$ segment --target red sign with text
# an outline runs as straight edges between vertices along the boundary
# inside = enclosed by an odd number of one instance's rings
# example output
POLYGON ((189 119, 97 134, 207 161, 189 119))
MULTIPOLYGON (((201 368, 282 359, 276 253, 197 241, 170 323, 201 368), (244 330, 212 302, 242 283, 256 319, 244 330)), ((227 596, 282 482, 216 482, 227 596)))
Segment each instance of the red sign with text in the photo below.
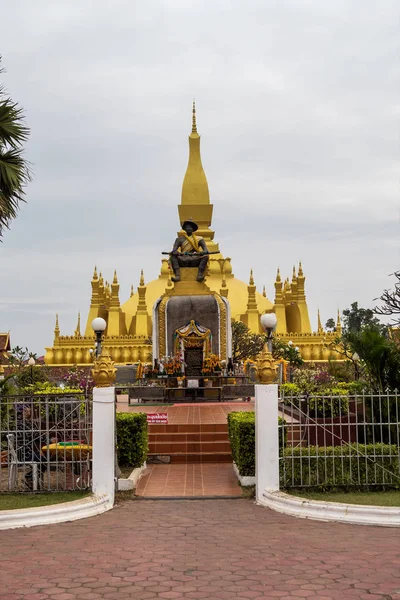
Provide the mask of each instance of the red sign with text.
POLYGON ((168 414, 166 413, 147 413, 147 422, 150 424, 168 424, 168 414))

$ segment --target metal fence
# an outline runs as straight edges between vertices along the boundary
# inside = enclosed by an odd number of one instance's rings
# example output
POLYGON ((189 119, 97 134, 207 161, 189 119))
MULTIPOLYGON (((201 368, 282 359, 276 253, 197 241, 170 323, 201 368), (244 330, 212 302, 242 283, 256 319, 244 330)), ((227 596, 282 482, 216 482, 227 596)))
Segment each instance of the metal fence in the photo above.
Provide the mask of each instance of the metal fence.
POLYGON ((61 491, 84 489, 89 489, 91 484, 92 414, 92 401, 83 394, 76 393, 69 395, 27 395, 0 397, 0 438, 1 450, 0 473, 0 492, 61 491))
POLYGON ((281 396, 279 406, 281 418, 279 428, 279 450, 280 488, 357 489, 400 488, 400 394, 396 393, 372 393, 352 396, 342 395, 325 395, 281 396))

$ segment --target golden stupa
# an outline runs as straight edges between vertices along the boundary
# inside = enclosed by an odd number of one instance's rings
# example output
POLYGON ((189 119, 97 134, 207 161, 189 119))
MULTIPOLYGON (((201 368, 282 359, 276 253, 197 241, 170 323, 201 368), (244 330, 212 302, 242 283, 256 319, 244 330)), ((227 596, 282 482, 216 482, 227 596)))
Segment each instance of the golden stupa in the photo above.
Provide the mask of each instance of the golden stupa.
MULTIPOLYGON (((286 341, 292 340, 299 349, 304 360, 316 362, 336 358, 327 344, 337 335, 323 330, 318 312, 318 331, 312 333, 305 293, 305 278, 300 262, 297 271, 294 266, 291 279, 287 278, 283 281, 278 267, 275 283, 275 297, 273 303, 266 297, 265 286, 262 293, 257 292, 252 270, 250 270, 249 284, 236 279, 232 271, 231 257, 224 257, 211 229, 213 206, 210 202, 209 188, 200 155, 200 137, 197 130, 195 105, 193 103, 192 130, 189 136, 189 160, 183 183, 181 201, 178 210, 181 224, 186 220, 194 220, 198 225, 197 235, 204 237, 209 252, 215 252, 209 258, 206 282, 211 291, 216 292, 229 300, 232 318, 243 322, 254 332, 261 334, 260 315, 266 312, 275 312, 278 320, 276 335, 286 341)), ((129 364, 138 361, 149 362, 152 358, 152 312, 155 302, 169 289, 173 287, 168 259, 162 259, 160 274, 157 279, 145 284, 143 270, 140 276, 140 282, 136 292, 131 288, 130 298, 121 306, 119 296, 119 286, 116 270, 111 284, 105 282, 102 275, 95 267, 91 283, 92 291, 89 313, 86 322, 85 331, 81 335, 80 316, 73 336, 61 336, 57 315, 52 347, 46 348, 45 363, 52 366, 73 365, 87 365, 93 362, 92 350, 94 343, 94 335, 91 325, 93 318, 100 316, 107 322, 103 345, 116 364, 129 364)), ((340 327, 340 320, 338 315, 337 332, 340 327)))

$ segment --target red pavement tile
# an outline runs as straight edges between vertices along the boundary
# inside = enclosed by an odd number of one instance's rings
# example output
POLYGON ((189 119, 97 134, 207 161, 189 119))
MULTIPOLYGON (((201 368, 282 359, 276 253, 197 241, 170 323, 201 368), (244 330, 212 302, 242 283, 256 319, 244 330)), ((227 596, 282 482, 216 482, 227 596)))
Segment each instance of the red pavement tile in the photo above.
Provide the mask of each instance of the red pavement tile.
POLYGON ((298 520, 270 511, 244 499, 234 500, 208 500, 132 501, 121 503, 111 512, 85 520, 51 526, 1 532, 2 546, 2 567, 0 571, 0 600, 132 600, 185 599, 237 600, 269 598, 301 600, 400 600, 400 541, 398 529, 363 527, 298 520))
MULTIPOLYGON (((172 425, 187 424, 191 424, 195 425, 200 424, 227 424, 227 414, 233 411, 254 411, 254 401, 246 402, 237 401, 239 402, 188 404, 183 404, 152 406, 144 404, 135 404, 130 406, 125 402, 117 402, 117 412, 136 412, 155 413, 160 412, 168 414, 168 424, 172 425)), ((161 433, 162 431, 162 425, 157 425, 161 433)))
POLYGON ((216 496, 241 497, 241 490, 231 463, 192 463, 188 464, 149 465, 139 482, 135 494, 140 497, 193 497, 216 496))

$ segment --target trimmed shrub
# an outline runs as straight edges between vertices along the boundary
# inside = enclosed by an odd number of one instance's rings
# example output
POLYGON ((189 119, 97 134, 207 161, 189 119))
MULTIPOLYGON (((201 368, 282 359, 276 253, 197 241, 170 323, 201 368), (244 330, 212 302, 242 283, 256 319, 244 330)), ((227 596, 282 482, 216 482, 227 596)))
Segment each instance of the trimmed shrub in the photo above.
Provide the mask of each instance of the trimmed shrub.
POLYGON ((349 446, 323 447, 317 446, 289 448, 284 449, 283 457, 280 461, 280 484, 282 488, 294 488, 307 487, 322 490, 344 489, 344 490, 369 488, 374 489, 385 488, 400 489, 400 463, 399 450, 396 445, 379 444, 359 445, 353 444, 349 446))
MULTIPOLYGON (((232 412, 228 414, 228 425, 229 439, 232 451, 233 460, 237 466, 241 476, 255 476, 255 413, 252 411, 247 412, 241 411, 239 412, 232 412)), ((279 445, 282 446, 286 444, 287 431, 284 428, 284 440, 282 436, 282 430, 279 431, 279 445)), ((285 422, 280 416, 277 423, 281 425, 285 422)))
POLYGON ((116 420, 117 446, 118 462, 120 466, 130 466, 134 468, 142 466, 146 460, 148 451, 148 434, 147 417, 145 413, 116 413, 116 420))

